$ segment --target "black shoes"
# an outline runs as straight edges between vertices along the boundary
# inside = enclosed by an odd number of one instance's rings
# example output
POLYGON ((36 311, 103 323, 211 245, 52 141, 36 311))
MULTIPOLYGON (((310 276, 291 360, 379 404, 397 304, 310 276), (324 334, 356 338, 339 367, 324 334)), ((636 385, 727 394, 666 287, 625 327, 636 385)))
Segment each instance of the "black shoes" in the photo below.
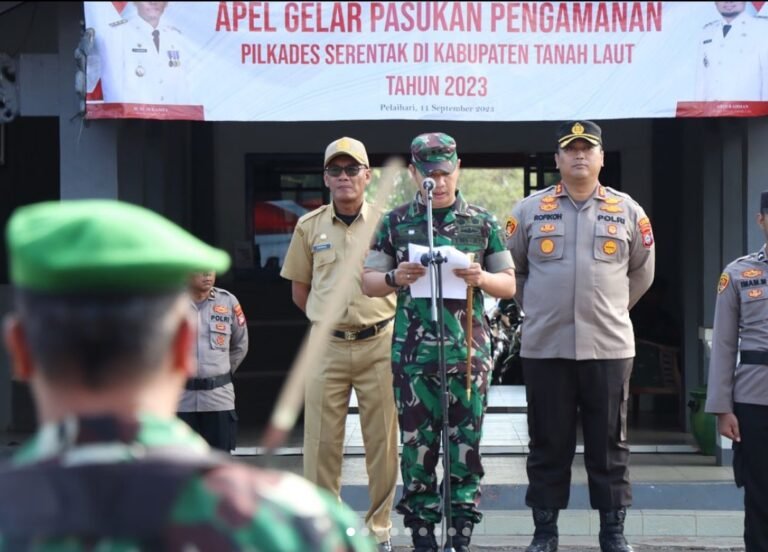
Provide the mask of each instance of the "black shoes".
POLYGON ((412 532, 412 540, 414 548, 413 552, 438 552, 438 545, 434 533, 434 524, 423 522, 416 522, 408 526, 412 532))
POLYGON ((624 523, 626 516, 626 507, 621 507, 614 510, 600 510, 600 522, 601 526, 599 536, 599 541, 601 552, 633 552, 633 548, 628 544, 624 535, 624 523))
POLYGON ((454 518, 452 521, 452 525, 455 531, 452 541, 455 552, 470 552, 469 545, 474 525, 473 522, 465 518, 454 518))
POLYGON ((542 509, 534 508, 532 512, 535 526, 535 530, 533 538, 530 544, 526 549, 526 552, 557 552, 558 548, 559 535, 557 526, 557 522, 559 511, 555 509, 542 509))

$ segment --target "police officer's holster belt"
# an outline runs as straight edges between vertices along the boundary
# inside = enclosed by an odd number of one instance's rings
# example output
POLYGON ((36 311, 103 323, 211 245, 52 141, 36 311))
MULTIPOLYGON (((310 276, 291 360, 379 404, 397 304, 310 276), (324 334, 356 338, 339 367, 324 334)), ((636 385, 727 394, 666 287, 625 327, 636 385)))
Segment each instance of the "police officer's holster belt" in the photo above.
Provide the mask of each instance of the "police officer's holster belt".
POLYGON ((740 364, 761 365, 768 365, 768 351, 742 350, 744 351, 740 351, 740 364))
POLYGON ((191 378, 187 380, 185 386, 187 390, 211 390, 228 384, 232 382, 232 378, 231 373, 227 373, 218 376, 206 378, 191 378))
POLYGON ((335 330, 331 333, 334 337, 347 340, 348 341, 353 341, 365 339, 376 335, 388 325, 392 318, 390 318, 377 323, 372 326, 357 331, 335 330))

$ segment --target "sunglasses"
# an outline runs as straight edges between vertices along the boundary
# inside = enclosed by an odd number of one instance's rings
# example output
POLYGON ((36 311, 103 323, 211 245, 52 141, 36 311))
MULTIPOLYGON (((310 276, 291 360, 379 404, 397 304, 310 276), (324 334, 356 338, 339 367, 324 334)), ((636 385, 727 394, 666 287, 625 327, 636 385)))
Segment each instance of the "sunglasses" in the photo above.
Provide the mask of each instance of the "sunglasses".
POLYGON ((340 176, 343 171, 346 175, 351 177, 359 174, 361 170, 367 168, 363 165, 351 165, 343 167, 335 165, 326 168, 325 171, 329 176, 336 177, 340 176))

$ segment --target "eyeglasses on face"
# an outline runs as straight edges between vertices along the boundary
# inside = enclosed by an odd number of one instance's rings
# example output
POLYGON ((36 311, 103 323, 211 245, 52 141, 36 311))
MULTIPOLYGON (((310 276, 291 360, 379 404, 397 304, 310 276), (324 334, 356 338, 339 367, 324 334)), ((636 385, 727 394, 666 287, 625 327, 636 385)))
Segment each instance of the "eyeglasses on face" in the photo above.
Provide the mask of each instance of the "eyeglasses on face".
POLYGON ((343 172, 348 176, 352 177, 358 175, 362 169, 367 168, 363 165, 350 165, 343 167, 336 165, 332 165, 325 168, 325 171, 329 176, 336 177, 340 176, 343 172))

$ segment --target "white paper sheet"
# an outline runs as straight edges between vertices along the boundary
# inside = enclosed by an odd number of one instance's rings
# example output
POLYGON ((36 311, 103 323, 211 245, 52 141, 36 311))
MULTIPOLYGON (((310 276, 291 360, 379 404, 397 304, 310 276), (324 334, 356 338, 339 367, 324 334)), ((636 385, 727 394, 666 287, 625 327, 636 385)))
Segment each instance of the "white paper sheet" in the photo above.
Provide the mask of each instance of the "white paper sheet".
MULTIPOLYGON (((469 257, 464 253, 452 246, 440 246, 433 248, 442 254, 447 261, 441 264, 442 290, 444 299, 466 299, 467 285, 464 280, 453 274, 453 269, 460 268, 468 268, 470 264, 469 257)), ((431 298, 429 271, 425 275, 410 284, 410 292, 413 297, 424 298, 431 298)), ((423 254, 428 253, 429 247, 410 243, 409 248, 409 256, 410 262, 419 262, 423 254)))

